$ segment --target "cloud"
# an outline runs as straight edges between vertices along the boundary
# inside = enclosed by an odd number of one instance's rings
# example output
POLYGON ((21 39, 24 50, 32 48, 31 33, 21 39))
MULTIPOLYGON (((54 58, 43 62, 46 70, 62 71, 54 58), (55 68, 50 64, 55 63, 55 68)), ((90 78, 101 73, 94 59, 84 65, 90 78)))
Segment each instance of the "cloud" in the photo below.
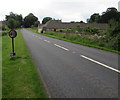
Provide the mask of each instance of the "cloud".
POLYGON ((120 0, 118 3, 118 10, 120 13, 120 0))
POLYGON ((92 15, 94 13, 100 13, 100 14, 104 11, 109 7, 116 7, 117 9, 117 2, 116 2, 113 0, 108 0, 110 1, 106 0, 107 1, 101 0, 92 0, 88 2, 88 0, 62 0, 58 1, 53 1, 50 7, 51 9, 51 11, 53 11, 57 14, 62 17, 63 20, 68 21, 72 20, 79 21, 81 20, 86 21, 86 19, 90 17, 90 15, 92 15))
POLYGON ((91 1, 85 0, 1 0, 0 13, 0 20, 1 20, 5 19, 5 15, 9 14, 11 11, 18 14, 22 14, 23 16, 24 17, 30 13, 32 13, 40 19, 38 20, 42 21, 43 18, 47 16, 58 19, 62 19, 64 21, 82 21, 80 20, 86 21, 86 19, 90 17, 93 13, 100 13, 100 14, 105 11, 109 7, 114 7, 118 8, 118 1, 120 0, 89 0, 91 1))

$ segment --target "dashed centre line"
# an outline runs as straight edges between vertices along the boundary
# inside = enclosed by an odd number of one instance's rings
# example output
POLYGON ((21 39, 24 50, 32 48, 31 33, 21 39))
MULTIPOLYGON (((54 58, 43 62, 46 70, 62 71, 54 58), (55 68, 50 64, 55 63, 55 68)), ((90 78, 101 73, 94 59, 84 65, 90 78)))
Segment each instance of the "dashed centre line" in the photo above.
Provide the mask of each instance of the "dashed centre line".
POLYGON ((42 39, 42 38, 39 37, 39 39, 43 40, 42 39))
POLYGON ((50 41, 46 40, 43 41, 50 43, 50 41))
POLYGON ((104 64, 92 59, 87 57, 83 55, 80 56, 88 60, 100 65, 105 67, 106 68, 107 68, 114 71, 118 73, 120 73, 120 71, 116 69, 104 64))
POLYGON ((54 45, 67 51, 68 51, 70 50, 66 48, 56 44, 54 44, 54 45))
MULTIPOLYGON (((113 71, 114 71, 118 73, 120 73, 120 71, 117 69, 111 67, 102 63, 90 58, 83 55, 81 55, 81 57, 93 62, 102 66, 113 71)), ((67 51, 68 51, 70 50, 66 48, 57 44, 53 44, 56 46, 67 51)), ((44 39, 45 42, 50 43, 50 41, 44 39)), ((38 37, 39 36, 33 35, 34 37, 38 37)), ((77 53, 73 51, 72 53, 74 54, 77 53)), ((39 39, 43 40, 42 39, 42 38, 39 37, 39 39)))

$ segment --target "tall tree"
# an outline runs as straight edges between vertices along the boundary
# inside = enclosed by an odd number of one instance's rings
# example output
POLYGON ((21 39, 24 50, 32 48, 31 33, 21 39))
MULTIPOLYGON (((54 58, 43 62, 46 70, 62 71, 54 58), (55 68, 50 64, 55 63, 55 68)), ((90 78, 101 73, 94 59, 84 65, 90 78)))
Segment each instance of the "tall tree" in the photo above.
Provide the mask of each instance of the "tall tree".
POLYGON ((100 17, 99 13, 95 13, 92 15, 91 16, 89 20, 90 23, 94 23, 92 22, 98 23, 100 19, 100 17))
POLYGON ((20 24, 19 21, 14 20, 16 19, 11 18, 9 20, 8 18, 8 23, 7 23, 9 28, 11 29, 18 28, 19 28, 20 24))
POLYGON ((29 27, 30 27, 35 24, 36 21, 38 21, 38 18, 31 13, 25 17, 24 20, 24 27, 28 28, 29 27))
POLYGON ((40 23, 41 22, 37 21, 34 23, 34 27, 38 27, 38 23, 39 25, 40 23))
POLYGON ((53 18, 49 17, 45 17, 44 19, 43 17, 42 24, 44 24, 53 18))
POLYGON ((10 15, 6 15, 6 20, 9 28, 17 28, 21 27, 22 23, 23 23, 23 19, 22 15, 15 14, 12 12, 10 12, 10 15))
POLYGON ((102 23, 109 23, 110 20, 113 19, 117 21, 118 19, 119 21, 120 15, 120 14, 117 10, 116 8, 112 7, 110 8, 109 8, 105 11, 107 12, 102 13, 102 15, 99 22, 102 23))

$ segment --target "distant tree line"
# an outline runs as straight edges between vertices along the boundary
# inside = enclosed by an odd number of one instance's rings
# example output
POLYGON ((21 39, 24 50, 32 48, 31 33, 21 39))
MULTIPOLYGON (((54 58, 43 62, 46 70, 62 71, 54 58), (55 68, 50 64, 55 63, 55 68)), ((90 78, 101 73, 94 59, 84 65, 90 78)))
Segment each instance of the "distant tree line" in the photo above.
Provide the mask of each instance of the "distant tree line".
MULTIPOLYGON (((16 14, 15 14, 12 12, 11 11, 9 15, 6 15, 5 19, 6 19, 7 24, 10 29, 23 27, 27 28, 32 27, 37 27, 40 22, 39 22, 37 17, 32 13, 30 13, 26 16, 23 18, 21 14, 20 15, 16 14)), ((42 24, 44 24, 53 18, 49 17, 44 17, 42 21, 42 24)))
POLYGON ((24 19, 20 13, 20 15, 16 14, 15 15, 12 11, 9 15, 6 15, 6 18, 7 24, 10 29, 23 27, 27 28, 32 27, 32 26, 37 27, 39 23, 38 18, 31 13, 29 14, 28 14, 24 19))
MULTIPOLYGON (((21 14, 20 15, 16 14, 15 15, 12 11, 9 15, 6 15, 6 19, 8 27, 11 28, 15 28, 26 27, 24 28, 33 27, 37 27, 40 22, 39 23, 38 19, 34 14, 30 13, 26 16, 23 18, 21 14)), ((120 21, 120 12, 118 12, 116 8, 112 7, 110 8, 109 8, 104 12, 103 12, 101 16, 99 13, 94 13, 93 16, 92 14, 88 20, 87 18, 87 23, 108 23, 111 21, 109 20, 120 21)), ((44 17, 42 21, 42 24, 44 24, 53 18, 49 17, 44 17)), ((82 21, 80 21, 80 23, 85 23, 82 21)), ((74 23, 74 21, 71 22, 74 23)))
POLYGON ((109 8, 104 12, 103 12, 101 16, 99 13, 95 13, 89 17, 91 18, 86 20, 88 21, 86 22, 91 23, 109 23, 110 21, 111 20, 120 21, 120 12, 118 12, 116 8, 113 7, 109 8))

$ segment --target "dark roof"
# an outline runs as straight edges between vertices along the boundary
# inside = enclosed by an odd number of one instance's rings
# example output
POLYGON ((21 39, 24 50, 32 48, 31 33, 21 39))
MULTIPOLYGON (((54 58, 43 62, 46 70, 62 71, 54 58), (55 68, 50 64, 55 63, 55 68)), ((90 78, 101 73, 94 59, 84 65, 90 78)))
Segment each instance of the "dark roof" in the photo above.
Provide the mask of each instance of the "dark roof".
POLYGON ((61 22, 61 20, 52 20, 48 21, 46 24, 42 25, 39 25, 40 28, 46 27, 48 29, 59 29, 72 28, 77 28, 75 27, 80 26, 82 28, 92 26, 90 27, 95 27, 101 29, 105 29, 109 26, 107 24, 103 24, 91 23, 81 23, 75 22, 73 23, 61 22))

